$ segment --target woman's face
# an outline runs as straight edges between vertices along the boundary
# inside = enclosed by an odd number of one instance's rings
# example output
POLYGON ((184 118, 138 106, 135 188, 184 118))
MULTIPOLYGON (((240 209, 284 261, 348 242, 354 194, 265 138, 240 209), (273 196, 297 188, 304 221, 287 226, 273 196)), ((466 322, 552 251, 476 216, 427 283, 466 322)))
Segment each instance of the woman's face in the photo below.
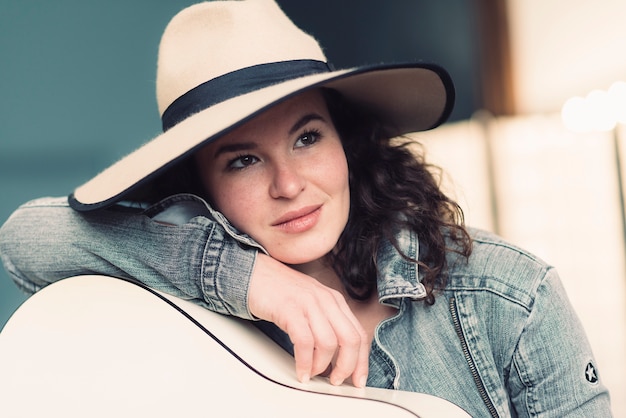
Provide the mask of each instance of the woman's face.
POLYGON ((203 183, 215 207, 224 214, 235 227, 255 239, 275 258, 285 263, 295 265, 308 263, 321 258, 333 249, 348 220, 350 201, 347 163, 340 139, 331 120, 324 98, 317 90, 294 97, 276 106, 199 151, 196 158, 203 183))

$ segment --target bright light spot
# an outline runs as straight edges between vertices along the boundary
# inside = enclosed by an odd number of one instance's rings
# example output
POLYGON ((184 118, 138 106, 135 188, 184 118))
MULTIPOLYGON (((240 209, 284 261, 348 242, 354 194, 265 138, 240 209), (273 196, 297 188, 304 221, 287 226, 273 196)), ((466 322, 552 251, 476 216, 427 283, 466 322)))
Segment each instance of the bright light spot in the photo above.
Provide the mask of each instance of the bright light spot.
POLYGON ((566 101, 562 108, 561 114, 563 122, 567 128, 575 132, 609 131, 615 128, 618 123, 626 123, 626 82, 615 82, 608 91, 599 90, 595 90, 589 93, 585 98, 579 97, 574 97, 566 101))
POLYGON ((594 90, 587 95, 586 102, 588 116, 591 120, 594 131, 609 131, 615 128, 617 122, 615 119, 615 112, 609 100, 608 92, 600 90, 594 90))
POLYGON ((562 108, 561 114, 563 122, 567 128, 575 132, 589 132, 592 128, 589 120, 580 116, 586 114, 586 101, 581 97, 573 97, 566 101, 562 108))

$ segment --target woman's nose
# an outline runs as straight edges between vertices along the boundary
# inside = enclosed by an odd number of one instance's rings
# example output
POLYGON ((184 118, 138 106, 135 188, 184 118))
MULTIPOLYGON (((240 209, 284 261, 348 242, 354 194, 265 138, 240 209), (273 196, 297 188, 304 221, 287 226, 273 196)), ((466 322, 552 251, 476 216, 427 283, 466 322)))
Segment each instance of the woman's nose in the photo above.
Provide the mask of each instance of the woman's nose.
POLYGON ((305 187, 306 182, 304 177, 303 177, 300 169, 295 162, 291 162, 278 165, 274 168, 269 192, 271 197, 276 199, 281 198, 286 198, 290 199, 296 197, 305 187))

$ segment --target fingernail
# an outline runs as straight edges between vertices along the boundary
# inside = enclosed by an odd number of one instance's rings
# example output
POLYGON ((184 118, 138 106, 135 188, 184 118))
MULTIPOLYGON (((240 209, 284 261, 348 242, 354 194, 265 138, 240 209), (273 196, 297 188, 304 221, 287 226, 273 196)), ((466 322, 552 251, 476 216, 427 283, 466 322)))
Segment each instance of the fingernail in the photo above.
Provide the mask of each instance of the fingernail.
POLYGON ((302 375, 301 379, 300 379, 302 383, 308 383, 310 379, 310 375, 309 374, 305 374, 303 375, 302 375))
POLYGON ((365 387, 367 382, 367 378, 366 376, 362 376, 359 380, 358 384, 359 384, 358 388, 363 388, 365 387))
POLYGON ((343 383, 343 380, 336 377, 333 378, 332 377, 330 381, 332 385, 339 386, 343 383))

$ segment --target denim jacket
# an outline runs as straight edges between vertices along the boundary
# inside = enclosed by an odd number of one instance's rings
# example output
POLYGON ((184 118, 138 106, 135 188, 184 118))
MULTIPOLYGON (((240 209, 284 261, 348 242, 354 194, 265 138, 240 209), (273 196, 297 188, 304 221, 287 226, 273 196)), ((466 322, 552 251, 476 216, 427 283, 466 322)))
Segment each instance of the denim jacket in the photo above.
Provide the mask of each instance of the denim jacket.
MULTIPOLYGON (((455 403, 475 417, 611 417, 608 392, 601 382, 588 341, 554 269, 535 257, 486 232, 471 229, 474 250, 468 259, 449 253, 447 286, 437 292, 434 306, 423 302, 425 293, 417 266, 407 261, 389 244, 382 244, 378 258, 379 273, 378 288, 380 301, 398 308, 397 314, 379 324, 371 348, 368 386, 428 393, 455 403)), ((48 284, 65 277, 94 273, 136 279, 151 287, 194 302, 214 311, 254 320, 247 307, 247 291, 257 252, 265 250, 249 237, 236 231, 220 213, 214 211, 200 199, 189 195, 178 195, 139 213, 123 206, 93 213, 79 213, 70 209, 65 198, 45 198, 30 202, 18 209, 0 229, 0 253, 5 267, 18 286, 27 292, 34 293, 48 284)), ((408 256, 418 258, 419 238, 406 230, 397 235, 400 247, 408 256)), ((262 327, 289 351, 289 339, 273 325, 262 327)))

